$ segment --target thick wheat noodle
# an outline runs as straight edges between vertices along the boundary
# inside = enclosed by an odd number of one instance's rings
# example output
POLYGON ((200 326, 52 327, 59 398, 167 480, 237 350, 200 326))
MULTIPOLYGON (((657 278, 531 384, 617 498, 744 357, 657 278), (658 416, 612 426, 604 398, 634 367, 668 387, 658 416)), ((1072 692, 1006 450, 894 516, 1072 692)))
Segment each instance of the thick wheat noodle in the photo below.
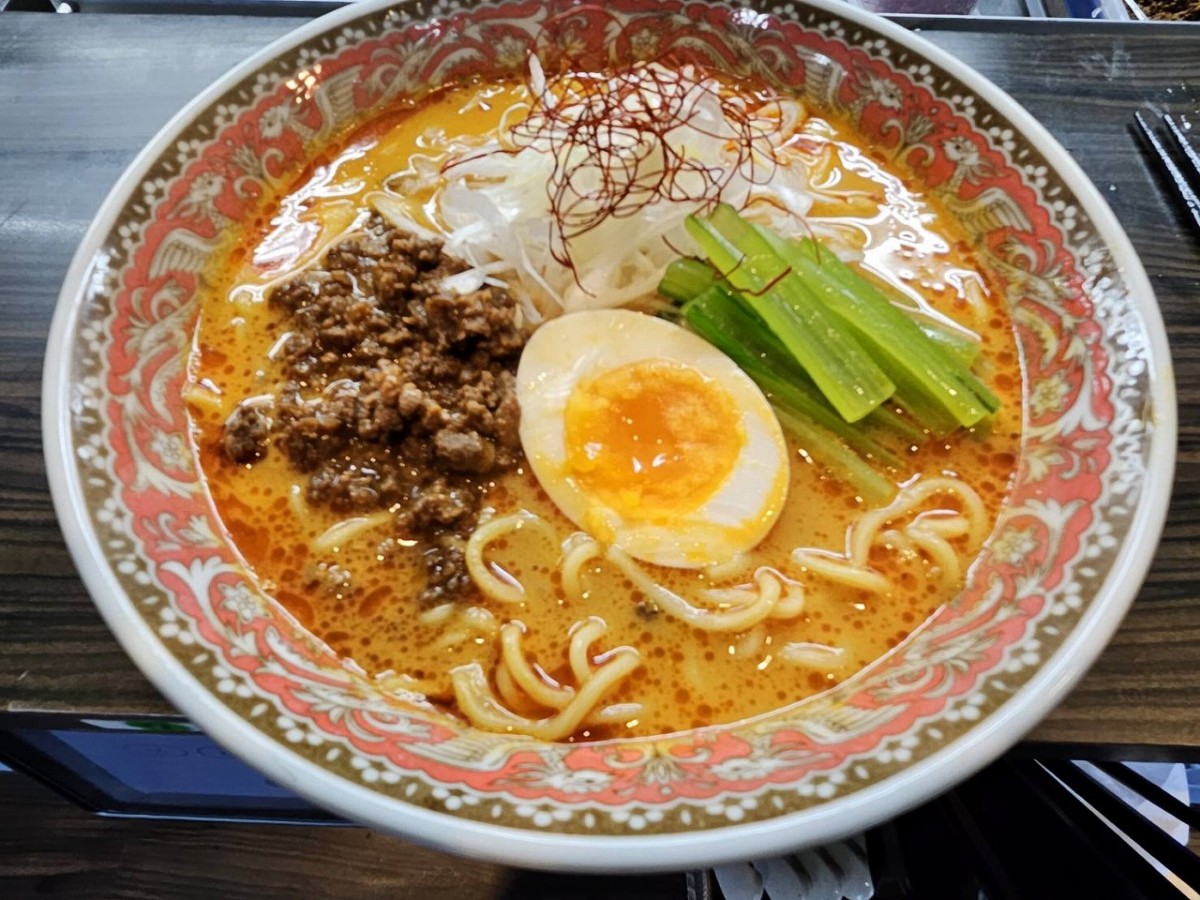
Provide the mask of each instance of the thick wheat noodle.
POLYGON ((958 555, 948 542, 949 538, 966 537, 974 548, 982 542, 987 522, 983 501, 973 489, 957 479, 937 477, 921 481, 904 489, 890 505, 868 513, 853 526, 847 540, 847 551, 844 556, 809 548, 798 548, 792 551, 793 561, 826 578, 848 586, 876 593, 887 592, 891 581, 868 565, 871 548, 880 538, 904 552, 925 551, 941 569, 944 581, 957 580, 962 571, 958 555), (933 495, 940 492, 951 493, 959 498, 963 508, 960 514, 921 513, 901 531, 893 528, 884 529, 889 523, 913 511, 933 495))
POLYGON ((220 413, 224 411, 224 404, 220 395, 201 385, 193 382, 188 382, 181 391, 185 403, 193 407, 215 413, 220 413))
POLYGON ((495 518, 477 527, 468 539, 465 554, 465 562, 474 583, 485 595, 499 603, 509 604, 522 602, 526 597, 523 586, 503 580, 493 572, 484 558, 485 549, 495 541, 527 527, 532 528, 553 540, 554 536, 552 527, 537 515, 524 511, 495 518))
POLYGON ((769 618, 775 620, 784 620, 794 618, 804 611, 806 596, 803 586, 789 581, 785 581, 776 573, 783 585, 782 595, 771 611, 769 618))
POLYGON ((585 592, 583 584, 583 569, 586 564, 603 553, 603 549, 599 543, 581 532, 577 532, 563 541, 564 557, 561 565, 563 589, 567 596, 574 601, 581 601, 585 592))
POLYGON ((469 630, 488 635, 494 635, 499 629, 499 625, 494 614, 484 607, 480 606, 470 606, 460 614, 463 626, 469 630))
POLYGON ((757 590, 746 588, 712 588, 703 593, 707 600, 736 606, 752 602, 758 594, 762 593, 763 583, 774 580, 780 584, 780 596, 771 609, 769 619, 794 619, 804 611, 804 586, 793 581, 781 572, 766 565, 755 568, 754 579, 757 590))
POLYGON ((591 644, 608 629, 605 621, 599 617, 592 616, 574 624, 571 629, 568 656, 570 667, 578 683, 582 685, 592 677, 593 671, 588 652, 591 644))
POLYGON ((300 521, 304 521, 308 518, 310 514, 304 494, 304 488, 298 484, 292 484, 289 489, 288 496, 288 503, 292 513, 300 521))
MULTIPOLYGON (((519 622, 506 623, 502 631, 502 657, 495 674, 495 683, 499 698, 510 710, 523 705, 531 699, 540 705, 560 712, 568 708, 577 694, 576 689, 549 685, 544 677, 534 670, 520 650, 520 641, 525 629, 519 622)), ((572 671, 579 683, 580 689, 584 688, 595 676, 587 651, 596 638, 605 632, 607 625, 598 617, 590 617, 577 623, 571 629, 568 656, 572 671)), ((640 713, 643 705, 636 703, 623 703, 604 708, 595 713, 584 712, 583 721, 599 724, 626 721, 640 713)), ((617 652, 627 651, 632 648, 620 648, 617 652)))
POLYGON ((764 645, 767 636, 765 627, 760 623, 745 634, 736 642, 736 654, 740 657, 752 657, 757 655, 764 645))
POLYGON ((961 567, 958 556, 953 547, 942 537, 932 530, 913 523, 906 532, 918 546, 926 553, 941 570, 941 580, 945 583, 953 583, 959 579, 961 572, 961 567))
POLYGON ((420 623, 427 626, 442 625, 449 621, 453 616, 456 610, 455 603, 443 603, 418 614, 417 618, 420 623))
POLYGON ((724 581, 741 572, 746 566, 744 554, 739 554, 727 562, 710 565, 704 569, 705 576, 712 581, 724 581))
POLYGON ((703 631, 718 632, 743 631, 768 618, 782 591, 780 582, 775 577, 764 577, 758 580, 759 592, 756 599, 743 605, 727 609, 707 609, 694 606, 686 600, 653 580, 622 551, 615 547, 609 547, 604 555, 641 591, 663 611, 703 631))
POLYGON ((859 590, 875 593, 884 593, 890 588, 890 582, 886 577, 872 569, 859 566, 841 556, 824 551, 806 548, 798 548, 792 552, 793 561, 831 581, 859 590))
POLYGON ((345 544, 362 534, 381 525, 385 524, 393 519, 392 513, 387 510, 367 516, 355 517, 339 521, 328 528, 320 535, 312 541, 312 549, 318 553, 325 553, 345 544))
POLYGON ((755 572, 756 590, 738 589, 711 589, 703 596, 714 603, 731 603, 732 608, 714 609, 694 605, 655 581, 626 554, 615 546, 606 549, 591 537, 578 531, 563 542, 564 556, 561 565, 563 591, 570 600, 580 601, 584 598, 583 569, 592 560, 602 555, 611 562, 665 612, 702 630, 711 631, 742 631, 767 618, 793 618, 803 610, 804 596, 799 586, 793 584, 785 596, 783 589, 786 580, 782 575, 764 567, 755 572))
POLYGON ((641 664, 640 655, 631 647, 620 647, 613 651, 605 663, 595 669, 590 680, 579 689, 567 706, 552 716, 536 719, 518 715, 500 704, 489 687, 483 668, 475 662, 455 667, 450 673, 458 706, 474 726, 492 731, 511 731, 548 741, 559 740, 573 733, 601 698, 641 664))
POLYGON ((426 679, 419 679, 405 673, 381 674, 375 677, 374 683, 383 693, 397 693, 402 691, 415 694, 430 695, 437 695, 443 693, 443 686, 434 680, 426 679))
POLYGON ((966 536, 971 530, 969 521, 965 516, 959 515, 929 514, 922 514, 915 518, 913 524, 938 535, 943 538, 950 539, 966 536))
POLYGON ((501 627, 500 636, 503 665, 512 679, 529 697, 542 706, 555 709, 562 709, 571 701, 575 692, 560 685, 550 683, 530 664, 521 647, 521 641, 526 629, 522 623, 515 621, 506 623, 501 627))
POLYGON ((519 708, 527 699, 502 661, 495 669, 495 684, 501 700, 511 708, 519 708))
POLYGON ((768 567, 759 567, 754 574, 755 588, 715 588, 702 592, 708 606, 719 605, 740 607, 754 602, 762 593, 764 586, 774 581, 780 589, 779 597, 775 601, 767 618, 778 620, 792 619, 803 611, 805 603, 805 594, 802 586, 792 581, 775 569, 768 567))
POLYGON ((621 703, 605 707, 587 717, 586 721, 590 724, 602 724, 623 723, 641 714, 644 705, 637 703, 621 703))
POLYGON ((778 652, 778 658, 785 662, 798 665, 824 667, 844 656, 844 649, 812 642, 791 642, 780 648, 778 652))
MULTIPOLYGON (((440 649, 446 649, 463 643, 471 639, 472 635, 494 635, 498 629, 495 618, 485 607, 473 606, 461 612, 458 616, 454 628, 441 634, 437 639, 434 645, 440 649)), ((435 612, 440 608, 436 608, 430 612, 435 612)), ((448 622, 448 618, 442 621, 448 622)))
POLYGON ((918 552, 916 546, 911 539, 904 532, 894 529, 889 529, 880 533, 879 537, 884 542, 885 546, 894 547, 905 553, 914 555, 918 552))
POLYGON ((963 482, 945 477, 936 477, 920 481, 904 489, 894 501, 887 506, 864 515, 853 528, 848 543, 847 559, 858 565, 865 566, 877 534, 887 523, 912 511, 934 494, 941 492, 951 493, 959 498, 963 506, 962 515, 968 522, 966 534, 973 546, 978 546, 985 536, 983 531, 987 524, 987 516, 983 501, 975 491, 963 482))
POLYGON ((439 636, 434 646, 440 649, 446 649, 463 643, 470 638, 470 633, 467 629, 460 628, 446 632, 439 636))

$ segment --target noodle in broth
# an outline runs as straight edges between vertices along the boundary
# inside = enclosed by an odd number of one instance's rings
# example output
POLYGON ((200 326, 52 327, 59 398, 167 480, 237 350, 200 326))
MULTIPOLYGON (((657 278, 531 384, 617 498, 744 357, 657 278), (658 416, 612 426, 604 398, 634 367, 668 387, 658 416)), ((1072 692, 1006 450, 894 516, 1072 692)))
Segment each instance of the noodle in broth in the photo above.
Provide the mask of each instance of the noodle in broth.
MULTIPOLYGON (((187 387, 197 453, 217 511, 260 585, 312 632, 391 689, 413 692, 482 728, 568 741, 647 735, 746 719, 829 689, 891 650, 958 591, 1006 496, 1016 463, 1021 421, 1020 372, 1011 324, 962 230, 934 199, 914 189, 911 175, 879 161, 838 121, 813 117, 791 126, 785 145, 808 184, 807 225, 838 249, 861 255, 866 269, 901 293, 930 318, 956 324, 981 336, 978 370, 1004 403, 988 428, 910 447, 896 476, 901 492, 881 510, 871 507, 789 438, 788 499, 777 522, 758 546, 720 565, 689 569, 652 565, 587 535, 561 512, 525 463, 480 480, 481 514, 462 551, 471 582, 456 597, 423 606, 416 601, 425 585, 421 540, 397 530, 392 507, 348 515, 311 499, 305 476, 272 448, 252 464, 234 464, 221 449, 224 424, 240 400, 277 392, 283 377, 275 348, 287 337, 288 317, 267 299, 282 281, 318 261, 340 238, 364 227, 372 205, 415 229, 445 231, 438 206, 445 160, 483 145, 529 98, 525 86, 501 81, 448 88, 422 102, 382 115, 335 140, 252 227, 232 235, 209 271, 187 387)), ((544 293, 526 315, 554 315, 554 300, 544 293)))

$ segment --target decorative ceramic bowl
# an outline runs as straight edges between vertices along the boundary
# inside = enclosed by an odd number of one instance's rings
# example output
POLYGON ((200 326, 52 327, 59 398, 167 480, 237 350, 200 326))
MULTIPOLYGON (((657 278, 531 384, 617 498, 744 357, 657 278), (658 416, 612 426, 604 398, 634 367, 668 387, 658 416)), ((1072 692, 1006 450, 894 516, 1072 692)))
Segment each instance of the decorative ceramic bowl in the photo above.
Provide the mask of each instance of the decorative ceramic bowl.
POLYGON ((1149 565, 1166 510, 1175 447, 1175 410, 1168 350, 1151 289, 1130 244, 1093 186, 1049 134, 1002 92, 942 52, 896 26, 830 2, 765 1, 760 8, 676 0, 608 0, 595 6, 538 0, 357 3, 298 30, 237 68, 184 109, 135 161, 100 210, 69 271, 53 325, 45 381, 45 444, 57 511, 78 567, 110 627, 139 666, 173 703, 222 744, 290 789, 347 817, 456 852, 531 867, 620 871, 679 868, 776 853, 849 834, 933 796, 999 755, 1062 699, 1111 637, 1149 565), (304 631, 247 578, 216 521, 189 448, 181 387, 196 308, 197 281, 219 233, 249 214, 307 148, 352 121, 419 88, 477 75, 524 71, 529 51, 594 67, 666 55, 768 79, 848 118, 888 157, 906 162, 959 217, 997 272, 1019 333, 1025 374, 1025 431, 1018 483, 963 593, 885 659, 824 694, 751 722, 649 738, 572 746, 478 732, 385 695, 304 631))

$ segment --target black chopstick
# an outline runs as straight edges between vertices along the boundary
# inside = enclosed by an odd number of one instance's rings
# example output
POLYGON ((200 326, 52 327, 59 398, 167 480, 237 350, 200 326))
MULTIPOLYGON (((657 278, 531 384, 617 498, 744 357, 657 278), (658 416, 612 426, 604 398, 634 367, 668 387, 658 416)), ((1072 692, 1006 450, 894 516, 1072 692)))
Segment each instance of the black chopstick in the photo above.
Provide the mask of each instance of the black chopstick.
POLYGON ((1189 169, 1196 183, 1200 185, 1200 159, 1173 118, 1165 117, 1172 140, 1177 145, 1184 162, 1183 169, 1141 112, 1135 112, 1134 117, 1139 135, 1146 144, 1164 176, 1170 183, 1170 190, 1190 214, 1195 232, 1200 236, 1200 196, 1184 168, 1189 169))
POLYGON ((1171 114, 1167 113, 1162 116, 1162 120, 1179 154, 1183 156, 1187 163, 1186 172, 1192 186, 1195 190, 1200 190, 1200 155, 1191 143, 1176 119, 1171 114))

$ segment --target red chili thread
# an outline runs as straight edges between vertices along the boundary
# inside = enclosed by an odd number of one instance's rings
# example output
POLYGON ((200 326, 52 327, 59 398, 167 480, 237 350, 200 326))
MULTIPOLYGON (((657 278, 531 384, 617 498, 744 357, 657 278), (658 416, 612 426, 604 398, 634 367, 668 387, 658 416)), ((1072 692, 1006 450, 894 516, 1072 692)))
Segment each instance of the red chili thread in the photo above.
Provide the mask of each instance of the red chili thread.
POLYGON ((674 245, 666 235, 661 236, 662 243, 677 256, 684 257, 689 256, 689 253, 686 253, 681 249, 674 245))
MULTIPOLYGON (((759 297, 766 295, 777 285, 792 273, 792 269, 790 265, 773 278, 760 289, 756 290, 741 292, 750 296, 759 297)), ((740 265, 742 260, 738 260, 740 265)))
POLYGON ((570 250, 570 243, 610 219, 629 218, 659 200, 697 204, 698 210, 712 209, 733 177, 740 171, 752 185, 767 184, 777 166, 769 139, 780 131, 783 115, 763 115, 762 110, 780 98, 759 93, 751 102, 725 87, 693 63, 687 76, 667 62, 662 65, 640 65, 605 74, 571 73, 551 82, 532 98, 528 116, 513 127, 507 139, 511 146, 491 152, 515 154, 531 147, 550 154, 555 164, 547 184, 551 257, 578 275, 570 250), (731 157, 724 165, 707 165, 670 145, 671 132, 684 127, 725 142, 731 157), (715 97, 729 133, 718 133, 699 121, 701 103, 715 97))

